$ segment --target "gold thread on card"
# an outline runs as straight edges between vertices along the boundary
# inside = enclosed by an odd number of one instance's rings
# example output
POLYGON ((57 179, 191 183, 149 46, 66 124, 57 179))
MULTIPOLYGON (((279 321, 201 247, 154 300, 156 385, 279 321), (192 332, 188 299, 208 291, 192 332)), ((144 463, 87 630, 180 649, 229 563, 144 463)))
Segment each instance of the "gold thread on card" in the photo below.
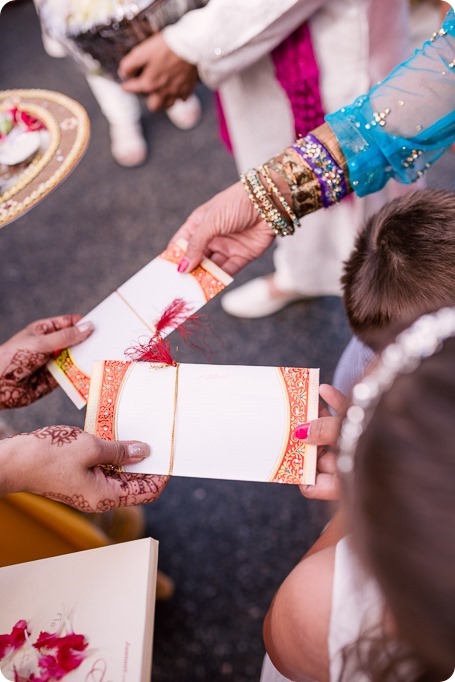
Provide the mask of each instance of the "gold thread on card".
MULTIPOLYGON (((173 409, 171 433, 170 452, 170 457, 168 475, 171 476, 173 472, 175 449, 175 428, 177 404, 178 399, 179 379, 179 373, 180 363, 175 363, 174 397, 173 398, 173 409)), ((151 364, 149 368, 153 371, 171 366, 172 365, 156 364, 151 364)))
POLYGON ((131 305, 126 298, 122 295, 118 289, 116 289, 114 293, 116 293, 119 297, 125 304, 149 331, 153 334, 155 333, 156 329, 152 328, 131 305))
POLYGON ((180 363, 176 363, 175 368, 174 398, 173 405, 173 414, 171 434, 170 457, 169 471, 168 474, 170 477, 173 473, 175 451, 175 432, 176 416, 178 395, 179 383, 179 373, 180 363))

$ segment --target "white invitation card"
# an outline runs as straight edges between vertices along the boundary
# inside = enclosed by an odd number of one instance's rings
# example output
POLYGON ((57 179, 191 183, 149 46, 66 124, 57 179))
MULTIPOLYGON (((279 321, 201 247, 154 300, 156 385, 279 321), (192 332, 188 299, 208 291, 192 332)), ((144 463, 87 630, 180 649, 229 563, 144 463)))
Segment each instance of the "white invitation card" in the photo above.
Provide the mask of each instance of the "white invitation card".
POLYGON ((294 436, 294 430, 300 424, 318 417, 319 370, 287 367, 235 366, 195 364, 159 365, 143 362, 126 362, 106 360, 94 364, 85 427, 87 431, 108 440, 136 439, 149 443, 152 454, 140 463, 124 468, 130 472, 238 480, 314 484, 316 467, 316 446, 308 445, 294 436))

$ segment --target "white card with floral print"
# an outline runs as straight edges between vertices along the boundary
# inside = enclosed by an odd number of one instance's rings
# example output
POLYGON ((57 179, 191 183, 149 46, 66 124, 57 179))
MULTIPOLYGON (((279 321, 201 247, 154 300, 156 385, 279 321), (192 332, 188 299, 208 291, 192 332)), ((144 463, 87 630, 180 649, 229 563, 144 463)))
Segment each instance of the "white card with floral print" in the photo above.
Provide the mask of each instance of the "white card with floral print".
POLYGON ((136 682, 150 682, 157 570, 158 542, 150 538, 138 540, 0 568, 0 671, 7 680, 14 680, 14 670, 20 680, 41 679, 58 679, 66 682, 95 681, 136 682))

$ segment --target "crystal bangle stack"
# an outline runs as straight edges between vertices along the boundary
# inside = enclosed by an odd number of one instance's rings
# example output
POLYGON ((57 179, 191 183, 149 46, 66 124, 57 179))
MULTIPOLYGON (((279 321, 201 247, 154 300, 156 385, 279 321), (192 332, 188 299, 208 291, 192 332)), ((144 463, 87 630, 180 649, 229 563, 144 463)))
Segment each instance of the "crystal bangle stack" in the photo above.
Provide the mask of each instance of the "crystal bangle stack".
POLYGON ((310 134, 297 141, 293 148, 304 160, 311 168, 315 174, 320 184, 322 201, 322 205, 326 208, 340 201, 343 197, 347 195, 348 191, 343 171, 323 144, 313 135, 310 134))
POLYGON ((275 235, 287 236, 294 233, 296 228, 300 225, 299 219, 304 216, 323 207, 327 208, 338 202, 349 193, 350 189, 343 170, 329 151, 314 135, 309 134, 257 169, 251 169, 241 176, 242 181, 250 199, 262 218, 269 224, 275 235), (289 188, 292 202, 288 202, 279 190, 272 177, 270 170, 283 177, 289 188))
POLYGON ((286 236, 294 233, 294 226, 290 221, 285 219, 280 211, 273 202, 268 192, 261 181, 258 172, 254 169, 250 169, 246 173, 241 175, 241 179, 249 198, 262 218, 267 222, 275 235, 286 236))
POLYGON ((273 195, 275 195, 289 218, 293 226, 293 231, 300 226, 299 220, 291 207, 279 190, 277 186, 274 182, 267 167, 265 166, 261 166, 257 169, 261 176, 265 178, 266 183, 270 189, 273 195))

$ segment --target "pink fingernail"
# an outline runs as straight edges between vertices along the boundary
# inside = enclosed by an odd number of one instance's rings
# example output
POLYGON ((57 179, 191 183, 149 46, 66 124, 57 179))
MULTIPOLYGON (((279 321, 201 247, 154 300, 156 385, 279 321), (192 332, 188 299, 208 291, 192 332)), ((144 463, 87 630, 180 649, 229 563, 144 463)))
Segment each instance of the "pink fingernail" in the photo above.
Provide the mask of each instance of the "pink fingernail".
POLYGON ((310 427, 310 424, 306 423, 308 424, 303 424, 298 426, 295 430, 294 432, 294 436, 299 439, 305 440, 308 436, 310 427))
POLYGON ((185 272, 188 267, 189 263, 189 259, 185 257, 180 261, 180 262, 178 266, 178 273, 185 272))

